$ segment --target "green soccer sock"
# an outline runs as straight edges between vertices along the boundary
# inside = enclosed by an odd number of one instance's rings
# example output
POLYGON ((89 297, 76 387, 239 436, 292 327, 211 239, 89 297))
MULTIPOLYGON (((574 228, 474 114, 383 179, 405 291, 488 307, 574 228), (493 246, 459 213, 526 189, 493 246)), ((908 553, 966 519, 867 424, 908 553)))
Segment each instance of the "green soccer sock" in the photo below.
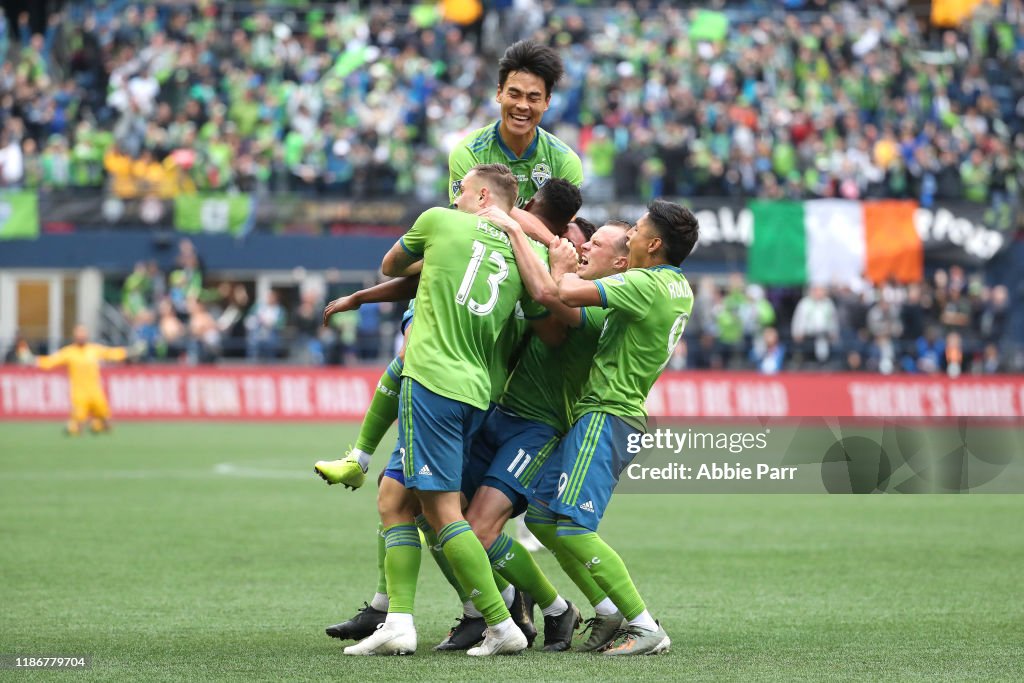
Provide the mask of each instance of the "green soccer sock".
POLYGON ((387 580, 385 570, 386 544, 383 524, 378 524, 377 535, 377 560, 378 576, 377 593, 387 594, 387 580))
POLYGON ((465 520, 450 523, 439 531, 438 537, 444 553, 450 562, 461 585, 467 589, 474 605, 483 615, 488 626, 494 626, 510 618, 510 613, 494 583, 486 552, 465 520))
POLYGON ((380 378, 360 428, 359 434, 356 441, 355 448, 369 454, 373 454, 388 430, 397 418, 401 375, 404 365, 402 359, 395 357, 380 378))
POLYGON ((504 591, 510 584, 508 580, 495 570, 492 567, 492 577, 494 580, 497 589, 500 593, 504 591))
POLYGON ((593 579, 606 593, 623 615, 630 621, 645 611, 646 607, 633 582, 624 563, 618 554, 594 532, 574 524, 568 519, 559 519, 557 533, 560 544, 588 569, 593 579))
POLYGON ((418 515, 416 519, 417 526, 422 530, 431 555, 442 573, 448 582, 455 590, 458 595, 460 603, 465 603, 470 600, 468 592, 463 589, 450 563, 438 544, 438 537, 423 515, 418 515))
POLYGON ((558 592, 542 572, 530 553, 511 537, 501 532, 486 553, 494 570, 521 590, 530 594, 542 609, 549 607, 558 598, 558 592))
POLYGON ((421 557, 421 546, 418 528, 413 524, 397 524, 384 529, 387 549, 385 559, 385 566, 389 603, 389 612, 413 614, 415 596, 421 557))
POLYGON ((556 518, 546 508, 537 508, 531 505, 527 512, 526 523, 528 528, 554 556, 565 573, 580 590, 591 605, 595 606, 607 597, 607 593, 596 583, 587 568, 581 563, 567 550, 563 547, 560 540, 557 536, 556 518))

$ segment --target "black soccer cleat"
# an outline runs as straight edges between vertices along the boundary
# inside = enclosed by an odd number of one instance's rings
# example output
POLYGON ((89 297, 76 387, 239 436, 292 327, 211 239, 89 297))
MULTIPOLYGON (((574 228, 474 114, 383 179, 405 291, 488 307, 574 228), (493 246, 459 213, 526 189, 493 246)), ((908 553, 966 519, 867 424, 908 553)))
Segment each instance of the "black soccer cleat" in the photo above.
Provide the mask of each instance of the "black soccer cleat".
POLYGON ((356 615, 347 621, 327 627, 325 631, 328 636, 344 640, 348 639, 361 640, 373 634, 381 624, 385 622, 387 612, 378 610, 364 602, 364 607, 359 609, 356 615))
POLYGON ((576 606, 567 601, 568 609, 559 616, 544 616, 544 645, 543 650, 547 652, 559 652, 569 650, 571 645, 573 634, 581 623, 581 614, 576 606))
POLYGON ((484 640, 484 632, 487 627, 484 617, 472 617, 464 616, 457 619, 457 623, 442 642, 434 647, 435 651, 463 651, 471 648, 484 640))
POLYGON ((513 620, 523 633, 527 640, 527 648, 531 648, 538 634, 536 627, 533 621, 533 615, 534 601, 531 595, 516 588, 513 601, 509 609, 513 620))

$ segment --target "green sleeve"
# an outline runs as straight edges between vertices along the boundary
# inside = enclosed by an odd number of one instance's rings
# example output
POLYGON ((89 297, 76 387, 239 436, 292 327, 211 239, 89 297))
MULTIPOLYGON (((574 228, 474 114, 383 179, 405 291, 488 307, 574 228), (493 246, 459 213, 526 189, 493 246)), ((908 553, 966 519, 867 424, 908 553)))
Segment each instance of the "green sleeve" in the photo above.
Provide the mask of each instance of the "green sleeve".
POLYGON ((525 292, 519 302, 525 319, 530 320, 540 319, 548 316, 550 313, 547 308, 538 303, 525 292))
POLYGON ((447 209, 431 208, 421 214, 410 229, 400 239, 400 244, 406 252, 415 257, 422 257, 436 226, 439 222, 439 212, 443 212, 447 209))
MULTIPOLYGON (((530 297, 524 287, 524 292, 520 302, 521 308, 526 319, 530 320, 542 318, 550 315, 550 311, 530 297)), ((549 259, 547 247, 537 241, 530 238, 530 245, 533 251, 545 266, 549 266, 549 259)))
POLYGON ((606 277, 595 281, 601 295, 602 307, 623 312, 628 316, 634 319, 641 319, 645 317, 650 309, 657 292, 657 284, 652 276, 642 269, 637 269, 606 277))
POLYGON ((578 187, 582 186, 583 180, 583 174, 582 163, 578 155, 573 152, 562 155, 562 160, 559 171, 556 176, 572 183, 578 187))
POLYGON ((584 307, 580 309, 581 313, 581 319, 580 324, 576 329, 600 330, 603 326, 608 313, 608 310, 598 307, 584 307))
POLYGON ((450 153, 448 162, 449 166, 449 203, 454 204, 455 199, 461 189, 461 182, 470 169, 478 163, 474 155, 465 144, 459 144, 450 153))

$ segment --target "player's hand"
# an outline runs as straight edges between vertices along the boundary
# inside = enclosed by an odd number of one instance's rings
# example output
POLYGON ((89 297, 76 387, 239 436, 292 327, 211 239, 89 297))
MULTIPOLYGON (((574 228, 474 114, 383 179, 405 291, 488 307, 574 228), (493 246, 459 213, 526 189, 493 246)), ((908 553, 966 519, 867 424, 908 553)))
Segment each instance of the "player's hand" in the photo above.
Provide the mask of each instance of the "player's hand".
POLYGON ((520 224, 509 216, 505 211, 495 206, 489 206, 477 212, 476 214, 492 223, 506 233, 512 231, 521 229, 520 224))
POLYGON ((148 349, 148 344, 142 340, 136 340, 135 342, 126 348, 126 361, 131 362, 137 361, 145 355, 148 349))
POLYGON ((322 323, 323 327, 328 327, 330 317, 337 313, 358 309, 360 305, 353 295, 348 295, 331 301, 325 308, 323 314, 322 323))
POLYGON ((576 250, 570 241, 564 238, 555 238, 550 243, 548 249, 548 255, 551 273, 556 281, 562 275, 566 273, 573 273, 577 272, 578 266, 578 259, 576 250))

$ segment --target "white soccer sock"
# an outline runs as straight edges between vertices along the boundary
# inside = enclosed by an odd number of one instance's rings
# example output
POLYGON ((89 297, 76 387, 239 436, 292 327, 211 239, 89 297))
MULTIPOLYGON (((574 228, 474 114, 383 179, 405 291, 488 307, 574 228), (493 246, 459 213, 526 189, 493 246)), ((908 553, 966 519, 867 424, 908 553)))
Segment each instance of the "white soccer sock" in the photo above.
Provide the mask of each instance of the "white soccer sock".
POLYGON ((507 588, 501 591, 501 595, 507 608, 511 607, 513 600, 514 600, 515 588, 511 583, 507 588))
POLYGON ((505 620, 493 626, 489 627, 490 629, 496 636, 501 637, 507 634, 511 628, 515 627, 514 621, 510 617, 505 620))
POLYGON ((398 625, 410 628, 414 628, 413 615, 406 613, 391 613, 389 612, 386 618, 385 623, 398 625))
POLYGON ((369 603, 372 608, 385 613, 389 607, 389 599, 387 595, 388 594, 377 592, 369 603))
POLYGON ((464 611, 464 616, 471 618, 482 618, 483 616, 481 612, 477 609, 471 600, 467 600, 467 601, 463 603, 464 611))
POLYGON ((365 472, 367 471, 372 455, 361 450, 357 449, 353 449, 350 455, 356 457, 361 468, 365 472))
POLYGON ((596 614, 603 616, 609 616, 614 614, 618 611, 617 608, 610 598, 606 597, 597 604, 593 606, 595 610, 596 614))
POLYGON ((642 613, 633 619, 629 620, 629 624, 632 626, 637 626, 646 630, 653 631, 657 631, 659 627, 651 615, 646 609, 642 613))
POLYGON ((554 601, 547 607, 542 609, 542 614, 545 616, 558 616, 564 614, 568 608, 567 602, 559 595, 557 595, 554 601))

